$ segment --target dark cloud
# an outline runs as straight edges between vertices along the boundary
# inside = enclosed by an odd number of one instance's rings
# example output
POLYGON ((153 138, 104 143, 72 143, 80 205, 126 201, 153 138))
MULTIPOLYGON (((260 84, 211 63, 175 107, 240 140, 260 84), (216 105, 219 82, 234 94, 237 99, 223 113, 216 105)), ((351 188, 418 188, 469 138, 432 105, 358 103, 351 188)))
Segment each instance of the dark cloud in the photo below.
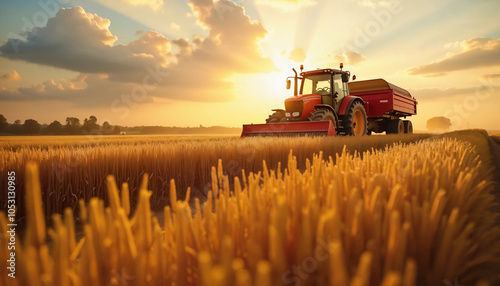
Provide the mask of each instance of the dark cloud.
POLYGON ((449 72, 474 68, 500 65, 500 39, 486 38, 482 37, 463 41, 456 44, 460 48, 460 52, 449 55, 442 59, 429 64, 414 67, 409 69, 408 73, 412 75, 437 76, 441 76, 449 72))

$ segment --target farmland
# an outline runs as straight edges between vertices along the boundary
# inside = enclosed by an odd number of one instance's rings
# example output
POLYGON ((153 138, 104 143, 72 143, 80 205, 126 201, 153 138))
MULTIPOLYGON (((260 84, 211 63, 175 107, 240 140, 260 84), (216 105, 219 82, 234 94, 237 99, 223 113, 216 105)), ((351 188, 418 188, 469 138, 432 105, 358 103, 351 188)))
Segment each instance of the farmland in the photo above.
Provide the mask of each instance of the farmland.
MULTIPOLYGON (((232 137, 116 137, 109 140, 73 138, 51 143, 51 138, 36 144, 19 141, 2 141, 2 172, 15 170, 19 180, 25 180, 26 192, 19 194, 19 222, 27 227, 19 255, 20 272, 35 274, 15 280, 4 280, 5 285, 38 285, 41 276, 45 285, 442 285, 457 278, 461 285, 495 285, 499 283, 500 232, 493 192, 493 159, 487 135, 484 131, 461 131, 442 135, 380 136, 357 138, 252 138, 243 140, 232 137), (76 231, 75 222, 83 227, 76 231)), ((5 261, 5 238, 0 256, 5 261)), ((5 227, 5 217, 1 215, 0 224, 5 227)))
MULTIPOLYGON (((220 158, 231 181, 233 177, 241 175, 242 170, 249 172, 261 171, 263 159, 273 169, 277 167, 279 162, 287 163, 289 150, 293 150, 302 169, 305 165, 305 160, 321 149, 327 157, 342 152, 344 145, 350 151, 362 152, 374 148, 381 148, 398 141, 405 143, 415 142, 430 136, 422 134, 402 137, 392 136, 377 136, 364 138, 362 142, 354 138, 297 138, 293 140, 286 138, 255 138, 242 140, 237 137, 186 136, 115 136, 102 138, 80 136, 56 137, 56 141, 48 137, 43 137, 34 144, 29 142, 27 137, 14 137, 14 140, 5 140, 1 143, 4 149, 0 156, 4 165, 0 166, 0 172, 15 171, 18 179, 18 187, 22 188, 25 163, 30 160, 39 164, 46 218, 53 213, 62 213, 65 207, 76 207, 81 197, 87 202, 94 196, 106 199, 106 175, 113 174, 119 184, 127 182, 130 187, 132 198, 137 198, 141 175, 148 173, 150 190, 154 190, 152 200, 153 210, 161 210, 169 201, 168 194, 170 179, 175 179, 179 191, 179 197, 183 197, 189 186, 195 196, 206 197, 211 182, 210 177, 212 166, 217 165, 220 158)), ((21 197, 18 202, 19 218, 24 217, 24 202, 21 197)), ((6 176, 0 178, 0 184, 6 185, 6 176)))

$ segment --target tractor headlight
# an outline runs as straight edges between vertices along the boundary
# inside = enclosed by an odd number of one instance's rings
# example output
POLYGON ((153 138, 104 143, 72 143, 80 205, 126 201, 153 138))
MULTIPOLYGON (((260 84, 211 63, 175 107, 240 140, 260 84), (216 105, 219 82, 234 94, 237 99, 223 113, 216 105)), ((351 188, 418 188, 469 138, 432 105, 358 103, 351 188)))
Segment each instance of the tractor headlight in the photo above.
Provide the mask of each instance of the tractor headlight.
POLYGON ((286 117, 290 117, 292 115, 288 112, 286 113, 285 114, 286 117))
POLYGON ((292 115, 293 117, 297 117, 301 114, 298 112, 293 112, 292 115))

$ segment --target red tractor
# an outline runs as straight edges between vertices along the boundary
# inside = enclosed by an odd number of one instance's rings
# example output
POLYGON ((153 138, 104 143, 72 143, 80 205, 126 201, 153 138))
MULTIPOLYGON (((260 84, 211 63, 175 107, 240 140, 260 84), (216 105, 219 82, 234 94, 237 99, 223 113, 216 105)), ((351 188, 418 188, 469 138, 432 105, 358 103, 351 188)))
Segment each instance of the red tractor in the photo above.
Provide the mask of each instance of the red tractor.
MULTIPOLYGON (((300 76, 294 68, 295 76, 287 78, 287 89, 291 89, 291 79, 294 79, 294 96, 285 100, 285 109, 273 109, 273 114, 266 120, 266 124, 257 124, 243 125, 242 136, 290 135, 303 134, 332 136, 338 134, 360 136, 367 134, 384 132, 390 134, 413 133, 412 121, 400 119, 416 114, 417 101, 406 90, 389 83, 382 79, 378 79, 353 82, 349 83, 350 71, 343 71, 343 64, 340 64, 340 69, 321 69, 303 72, 302 65, 300 76)), ((357 79, 354 75, 353 80, 357 79)))

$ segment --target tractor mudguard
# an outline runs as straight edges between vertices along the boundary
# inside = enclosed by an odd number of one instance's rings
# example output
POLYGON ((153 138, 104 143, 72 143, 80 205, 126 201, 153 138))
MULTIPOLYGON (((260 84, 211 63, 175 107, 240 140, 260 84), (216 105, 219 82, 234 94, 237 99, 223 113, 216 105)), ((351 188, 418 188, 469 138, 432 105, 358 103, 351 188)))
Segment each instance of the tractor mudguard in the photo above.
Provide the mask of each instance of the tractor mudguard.
POLYGON ((365 103, 362 98, 354 96, 346 96, 342 101, 342 102, 339 109, 338 116, 342 116, 345 115, 346 112, 351 106, 355 101, 360 101, 363 105, 364 107, 365 103))

